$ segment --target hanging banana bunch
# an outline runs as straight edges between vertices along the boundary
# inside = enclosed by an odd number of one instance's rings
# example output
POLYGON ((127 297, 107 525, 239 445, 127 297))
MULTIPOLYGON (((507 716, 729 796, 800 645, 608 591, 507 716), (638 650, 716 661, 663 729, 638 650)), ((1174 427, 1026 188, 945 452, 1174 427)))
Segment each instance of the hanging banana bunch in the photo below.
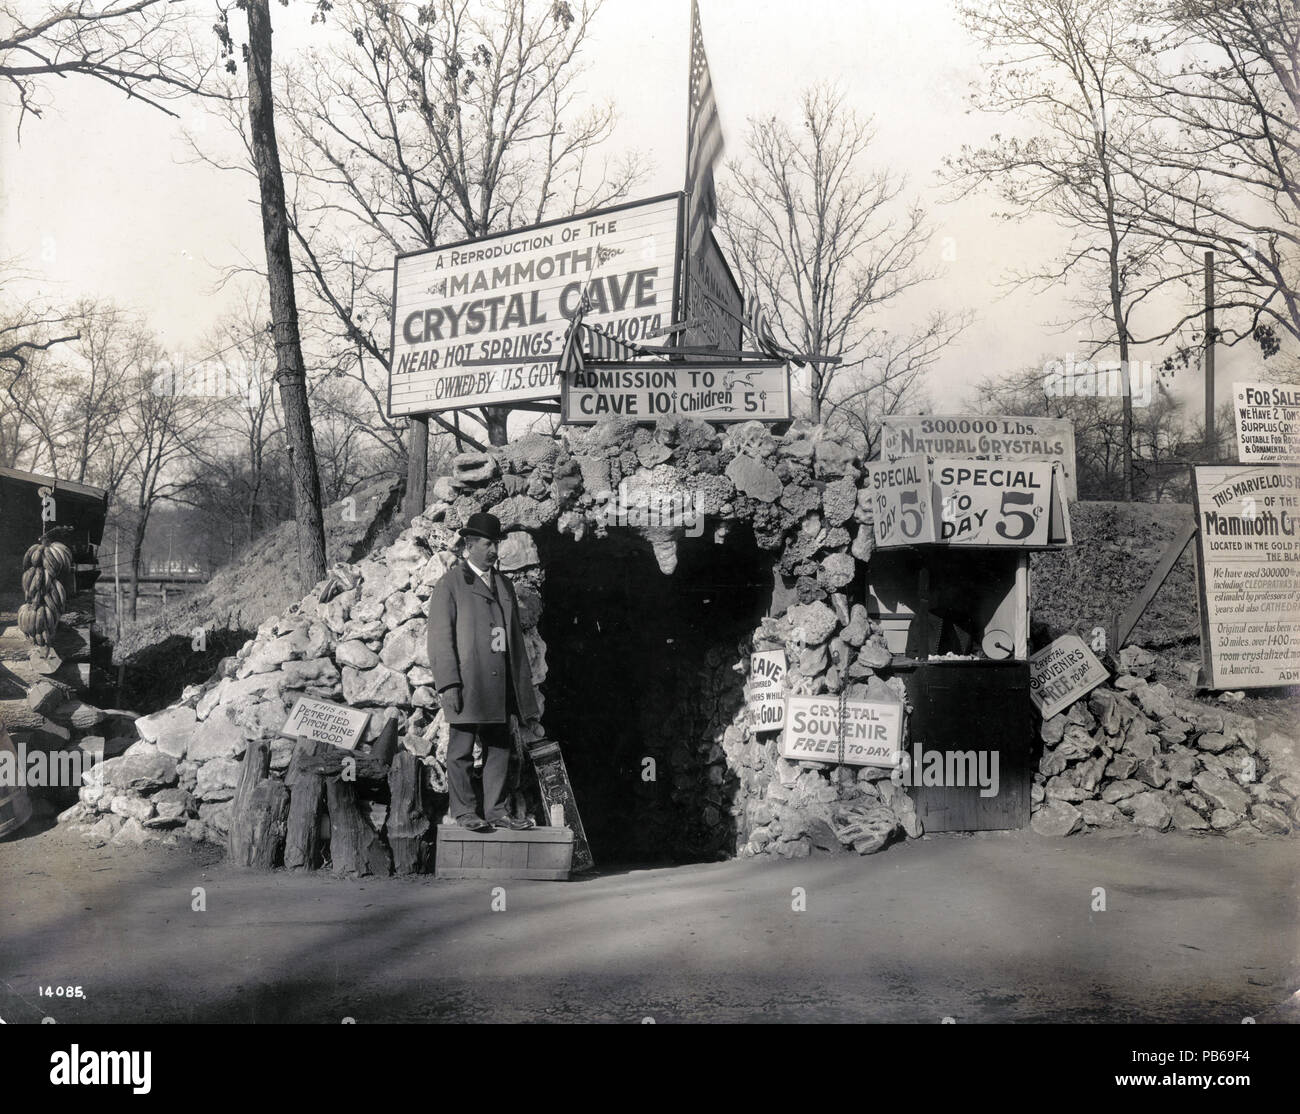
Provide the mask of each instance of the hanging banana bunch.
POLYGON ((28 549, 24 557, 22 580, 23 591, 26 602, 20 606, 17 616, 18 625, 23 634, 38 646, 47 647, 52 644, 59 620, 66 607, 66 591, 60 578, 72 570, 72 555, 66 544, 41 540, 28 549))

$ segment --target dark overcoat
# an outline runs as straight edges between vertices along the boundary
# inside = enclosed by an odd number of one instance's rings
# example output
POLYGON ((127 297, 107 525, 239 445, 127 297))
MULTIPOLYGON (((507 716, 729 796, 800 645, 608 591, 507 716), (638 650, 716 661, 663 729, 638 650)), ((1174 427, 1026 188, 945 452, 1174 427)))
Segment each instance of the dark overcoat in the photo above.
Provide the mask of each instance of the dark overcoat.
POLYGON ((493 629, 502 626, 502 615, 487 586, 462 557, 439 580, 430 596, 428 618, 428 654, 438 693, 456 684, 462 685, 462 710, 454 714, 444 701, 443 711, 448 724, 507 723, 507 685, 513 684, 519 717, 526 722, 539 714, 515 592, 508 578, 496 570, 492 570, 504 617, 505 644, 510 668, 506 668, 507 654, 493 649, 493 629))

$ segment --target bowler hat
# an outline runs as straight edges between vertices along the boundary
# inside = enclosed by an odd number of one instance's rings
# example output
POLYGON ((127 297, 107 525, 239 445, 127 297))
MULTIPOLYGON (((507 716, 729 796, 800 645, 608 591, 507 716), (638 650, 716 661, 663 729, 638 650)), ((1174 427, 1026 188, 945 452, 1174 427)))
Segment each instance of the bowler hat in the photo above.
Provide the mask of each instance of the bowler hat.
POLYGON ((503 537, 500 520, 490 513, 479 512, 470 515, 465 525, 458 532, 462 537, 469 536, 475 536, 482 537, 495 542, 501 541, 503 537))

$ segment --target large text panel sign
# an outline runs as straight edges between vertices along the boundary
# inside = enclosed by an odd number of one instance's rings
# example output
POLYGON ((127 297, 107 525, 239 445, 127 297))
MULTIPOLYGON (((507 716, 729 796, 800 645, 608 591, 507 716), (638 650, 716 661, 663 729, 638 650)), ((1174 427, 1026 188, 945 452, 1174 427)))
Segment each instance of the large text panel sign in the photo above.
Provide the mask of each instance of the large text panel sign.
POLYGON ((1065 497, 1072 502, 1077 499, 1075 448, 1073 423, 1067 420, 1037 417, 967 415, 890 416, 881 420, 881 459, 889 461, 918 454, 934 457, 984 458, 1003 461, 1048 460, 1061 462, 1065 483, 1065 497))
POLYGON ((1300 469, 1261 465, 1257 466, 1198 466, 1193 469, 1201 604, 1203 684, 1214 689, 1253 688, 1300 682, 1300 469))
POLYGON ((935 542, 937 538, 930 472, 926 457, 919 455, 884 463, 876 462, 867 465, 867 484, 873 512, 873 528, 877 546, 886 547, 935 542))
POLYGON ((584 371, 565 375, 562 396, 562 422, 574 424, 592 424, 608 416, 626 417, 638 422, 653 422, 662 417, 682 416, 713 422, 787 420, 790 416, 789 376, 785 363, 752 361, 744 364, 672 363, 588 364, 584 371))
POLYGON ((1074 702, 1108 678, 1108 671, 1077 635, 1066 634, 1030 657, 1030 698, 1046 720, 1074 702))
POLYGON ((1300 388, 1279 386, 1262 382, 1238 382, 1234 384, 1233 405, 1238 441, 1238 459, 1243 463, 1300 463, 1300 388))
POLYGON ((981 546, 1045 546, 1049 543, 1053 464, 1045 462, 1025 461, 1000 463, 969 459, 936 459, 932 465, 940 516, 940 541, 981 546))
POLYGON ((389 396, 390 417, 488 404, 555 398, 560 393, 556 362, 571 315, 586 292, 593 306, 583 320, 632 342, 672 322, 679 288, 678 244, 681 194, 672 195, 397 258, 395 269, 392 353, 389 396), (465 360, 517 360, 504 366, 465 367, 465 360))
POLYGON ((332 703, 303 697, 299 699, 292 709, 279 734, 292 738, 303 737, 347 749, 353 749, 364 733, 369 719, 369 713, 332 703))
POLYGON ((785 652, 781 650, 756 652, 751 655, 748 706, 753 727, 757 731, 776 731, 781 729, 784 723, 785 701, 784 686, 787 663, 785 652))
MULTIPOLYGON (((848 700, 845 704, 843 720, 843 764, 897 767, 901 754, 902 720, 902 704, 848 700)), ((786 719, 780 751, 782 756, 792 761, 807 760, 827 762, 840 762, 841 745, 839 697, 788 696, 786 700, 786 719)))

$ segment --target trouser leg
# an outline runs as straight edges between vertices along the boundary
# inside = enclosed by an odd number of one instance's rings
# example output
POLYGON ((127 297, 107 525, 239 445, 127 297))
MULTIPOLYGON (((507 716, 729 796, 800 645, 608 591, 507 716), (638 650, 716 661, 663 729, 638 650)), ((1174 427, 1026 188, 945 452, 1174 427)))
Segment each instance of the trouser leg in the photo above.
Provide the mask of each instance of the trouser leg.
POLYGON ((508 774, 512 746, 507 723, 480 726, 479 739, 484 754, 483 783, 484 818, 490 821, 509 815, 509 797, 508 774))
POLYGON ((449 797, 449 813, 453 819, 477 815, 476 804, 471 775, 473 764, 472 752, 476 729, 449 724, 449 739, 447 753, 447 770, 449 797))

